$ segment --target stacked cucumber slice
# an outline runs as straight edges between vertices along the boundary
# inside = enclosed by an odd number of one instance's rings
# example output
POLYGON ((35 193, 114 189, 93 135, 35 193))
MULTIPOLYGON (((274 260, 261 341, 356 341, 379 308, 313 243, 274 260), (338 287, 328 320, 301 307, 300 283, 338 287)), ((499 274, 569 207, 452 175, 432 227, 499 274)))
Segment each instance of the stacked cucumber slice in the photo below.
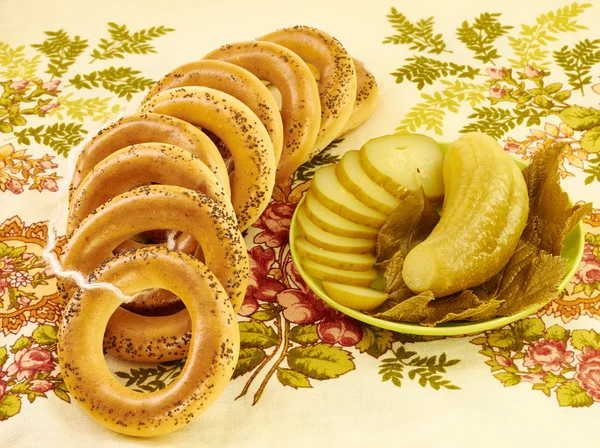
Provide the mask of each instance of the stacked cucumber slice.
POLYGON ((444 195, 442 168, 444 154, 434 139, 418 134, 393 134, 370 140, 361 149, 347 152, 337 164, 326 166, 317 170, 305 199, 297 213, 297 221, 301 235, 293 241, 302 259, 302 264, 307 273, 321 280, 324 288, 331 298, 341 304, 357 310, 369 310, 377 307, 387 299, 386 293, 370 287, 379 275, 375 267, 376 259, 373 251, 379 230, 393 211, 401 204, 408 191, 415 191, 422 188, 427 198, 433 202, 439 201, 444 195))

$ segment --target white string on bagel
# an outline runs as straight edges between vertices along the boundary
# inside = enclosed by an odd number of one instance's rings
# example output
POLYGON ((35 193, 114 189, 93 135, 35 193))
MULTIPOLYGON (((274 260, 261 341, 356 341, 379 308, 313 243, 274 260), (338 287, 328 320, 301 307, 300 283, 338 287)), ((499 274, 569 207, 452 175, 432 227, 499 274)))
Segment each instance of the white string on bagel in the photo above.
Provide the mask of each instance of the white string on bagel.
MULTIPOLYGON (((123 303, 129 303, 136 299, 142 292, 131 296, 124 293, 112 283, 104 282, 90 283, 86 277, 82 273, 75 270, 69 270, 65 269, 57 256, 55 252, 57 245, 58 224, 62 216, 64 208, 63 204, 68 204, 68 192, 75 170, 75 165, 78 157, 86 143, 94 137, 103 126, 99 126, 94 132, 90 133, 90 137, 71 149, 67 158, 67 174, 59 184, 57 195, 58 197, 58 204, 55 208, 55 212, 48 222, 47 227, 47 242, 42 251, 42 257, 57 277, 67 278, 74 281, 78 288, 86 290, 103 289, 110 291, 116 295, 123 303)), ((120 118, 136 110, 133 104, 130 104, 124 114, 120 118)))

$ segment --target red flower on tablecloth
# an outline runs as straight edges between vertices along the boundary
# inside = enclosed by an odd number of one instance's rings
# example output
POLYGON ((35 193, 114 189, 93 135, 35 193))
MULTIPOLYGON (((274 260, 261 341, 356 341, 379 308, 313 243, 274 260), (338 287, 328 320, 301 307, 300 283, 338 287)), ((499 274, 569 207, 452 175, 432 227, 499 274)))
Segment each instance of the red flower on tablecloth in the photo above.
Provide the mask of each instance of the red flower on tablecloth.
POLYGON ((276 297, 278 304, 284 307, 283 316, 289 321, 298 324, 305 324, 317 322, 328 314, 332 313, 334 310, 328 306, 308 287, 299 274, 293 262, 291 260, 286 264, 285 269, 289 283, 292 288, 286 289, 278 293, 276 297))
POLYGON ((575 378, 581 387, 583 389, 592 397, 594 401, 600 401, 600 350, 594 348, 586 345, 578 357, 579 361, 580 361, 576 368, 575 378))
POLYGON ((363 336, 363 331, 361 325, 355 320, 339 313, 334 316, 328 316, 322 319, 317 326, 317 329, 320 339, 329 344, 339 344, 342 346, 353 346, 360 342, 363 336))
POLYGON ((285 289, 285 285, 270 275, 271 270, 275 263, 275 252, 272 248, 265 249, 261 246, 256 246, 249 251, 250 273, 245 298, 240 310, 239 314, 243 316, 249 316, 258 310, 259 306, 259 301, 270 302, 274 302, 277 293, 285 289))
POLYGON ((268 247, 272 248, 281 246, 287 242, 289 237, 289 230, 292 216, 295 209, 295 205, 279 201, 272 201, 265 210, 259 219, 252 225, 257 228, 263 229, 263 231, 257 234, 254 238, 254 242, 260 244, 264 243, 268 247))
POLYGON ((521 376, 521 381, 530 382, 528 383, 537 384, 543 384, 545 383, 544 378, 546 376, 546 372, 532 372, 521 376))
POLYGON ((35 379, 31 381, 30 386, 30 390, 43 393, 54 389, 54 383, 50 381, 46 380, 35 380, 35 379))
POLYGON ((574 357, 574 351, 567 351, 567 343, 563 340, 559 341, 555 340, 540 340, 528 348, 527 353, 524 359, 524 366, 529 367, 534 367, 539 364, 544 372, 559 372, 563 364, 573 363, 574 357))
POLYGON ((54 369, 55 365, 53 361, 53 357, 51 353, 44 349, 39 347, 35 347, 28 349, 23 349, 18 351, 15 356, 15 360, 12 364, 8 366, 7 373, 8 376, 16 375, 17 380, 19 381, 30 378, 37 372, 50 372, 54 369))
POLYGON ((600 262, 593 253, 593 246, 590 244, 586 244, 584 248, 584 253, 578 270, 575 276, 575 281, 579 280, 580 283, 589 284, 593 284, 600 281, 600 262))

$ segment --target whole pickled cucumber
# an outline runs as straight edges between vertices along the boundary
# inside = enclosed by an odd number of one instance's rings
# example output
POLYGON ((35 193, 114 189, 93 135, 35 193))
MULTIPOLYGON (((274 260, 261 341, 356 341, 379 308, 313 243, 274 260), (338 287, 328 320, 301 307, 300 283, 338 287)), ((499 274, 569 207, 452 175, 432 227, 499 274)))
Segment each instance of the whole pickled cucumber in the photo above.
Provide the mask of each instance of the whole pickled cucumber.
POLYGON ((523 176, 514 162, 503 150, 496 140, 484 134, 468 133, 449 145, 443 167, 445 195, 440 221, 426 240, 416 246, 408 253, 403 266, 403 278, 406 284, 413 292, 418 293, 430 290, 437 298, 481 284, 499 272, 508 261, 514 251, 527 222, 529 207, 527 188, 523 176))

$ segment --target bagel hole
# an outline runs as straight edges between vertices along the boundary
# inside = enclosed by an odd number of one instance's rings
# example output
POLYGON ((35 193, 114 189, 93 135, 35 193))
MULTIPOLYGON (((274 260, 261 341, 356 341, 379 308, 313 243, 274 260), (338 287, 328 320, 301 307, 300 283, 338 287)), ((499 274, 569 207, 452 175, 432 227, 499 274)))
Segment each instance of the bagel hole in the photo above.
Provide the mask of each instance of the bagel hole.
POLYGON ((160 289, 150 289, 144 290, 138 293, 133 301, 122 305, 122 307, 136 314, 147 316, 166 316, 174 314, 184 309, 186 304, 168 290, 160 289))
POLYGON ((206 129, 198 128, 203 132, 211 139, 217 148, 225 164, 228 173, 231 175, 235 168, 234 161, 232 154, 230 150, 223 140, 220 139, 217 135, 206 129))
POLYGON ((269 91, 275 100, 276 103, 279 111, 281 112, 282 108, 282 97, 281 93, 277 87, 273 84, 266 84, 267 87, 269 91))

